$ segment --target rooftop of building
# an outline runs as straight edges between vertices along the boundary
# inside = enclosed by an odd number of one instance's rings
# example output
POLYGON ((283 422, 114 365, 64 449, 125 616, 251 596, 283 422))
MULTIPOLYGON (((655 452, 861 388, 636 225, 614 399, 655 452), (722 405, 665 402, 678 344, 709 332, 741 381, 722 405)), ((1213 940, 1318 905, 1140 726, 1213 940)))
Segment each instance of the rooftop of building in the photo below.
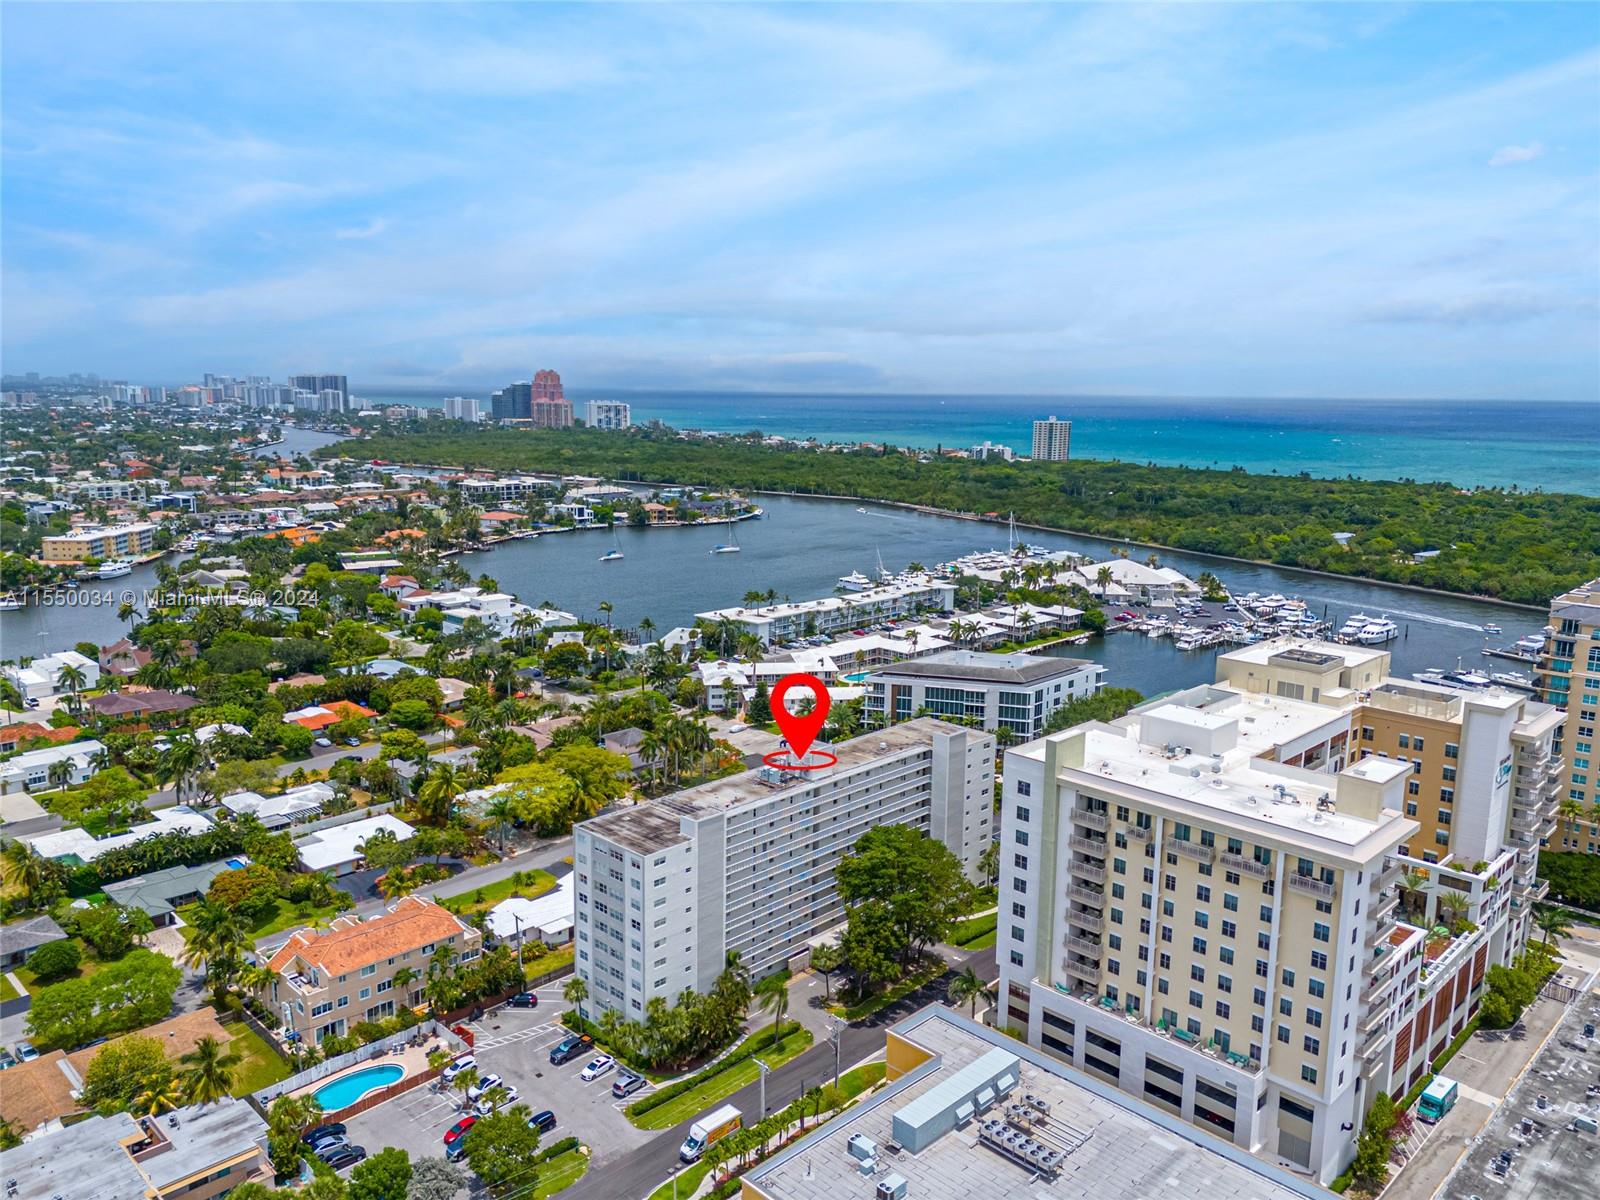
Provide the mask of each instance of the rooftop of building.
POLYGON ((1551 603, 1551 617, 1557 619, 1570 619, 1583 623, 1600 625, 1600 578, 1596 578, 1554 598, 1551 603))
MULTIPOLYGON (((1402 842, 1417 825, 1394 810, 1380 810, 1374 819, 1339 810, 1340 776, 1285 766, 1259 756, 1298 739, 1316 740, 1344 725, 1344 714, 1323 706, 1218 687, 1201 687, 1179 697, 1192 703, 1164 702, 1147 706, 1111 725, 1092 721, 1009 752, 1044 762, 1048 742, 1063 743, 1061 768, 1092 777, 1089 787, 1102 780, 1132 794, 1159 797, 1202 818, 1327 854, 1345 855, 1366 861, 1402 842)), ((1404 763, 1373 757, 1354 764, 1341 773, 1365 784, 1388 785, 1410 768, 1404 763)))
POLYGON ((1328 1193, 1132 1096, 1105 1085, 1025 1045, 937 1006, 928 1006, 890 1030, 932 1057, 884 1090, 746 1174, 744 1181, 769 1200, 838 1200, 845 1197, 872 1198, 878 1185, 895 1175, 906 1181, 908 1200, 989 1200, 993 1197, 1027 1196, 1032 1200, 1137 1200, 1157 1196, 1203 1196, 1213 1200, 1302 1200, 1327 1197, 1328 1193), (896 1117, 926 1120, 936 1109, 961 1102, 959 1074, 991 1066, 1014 1077, 1014 1088, 984 1113, 973 1112, 960 1126, 933 1139, 916 1152, 896 1141, 896 1117), (978 1139, 984 1121, 1001 1117, 1027 1095, 1048 1108, 1029 1130, 1036 1142, 1064 1154, 1054 1174, 1024 1166, 978 1139), (847 1145, 858 1135, 871 1140, 877 1152, 869 1173, 847 1145))
POLYGON ((937 580, 924 575, 899 579, 894 582, 856 592, 803 601, 778 603, 748 607, 741 606, 696 613, 698 618, 714 621, 725 618, 747 621, 771 621, 825 611, 861 608, 910 596, 919 595, 936 588, 954 588, 953 582, 937 580))
POLYGON ((1389 654, 1383 648, 1288 636, 1268 639, 1229 650, 1219 658, 1257 665, 1266 665, 1277 660, 1310 668, 1326 668, 1336 662, 1348 668, 1364 665, 1389 654))
POLYGON ((1095 664, 1083 659, 1050 657, 1018 653, 989 653, 967 650, 945 650, 919 658, 905 661, 879 669, 874 676, 934 678, 1023 686, 1032 685, 1073 674, 1095 664))
POLYGON ((190 866, 174 866, 129 879, 106 883, 103 888, 107 896, 123 907, 137 907, 152 916, 163 915, 173 911, 172 901, 194 894, 205 894, 216 876, 248 863, 248 859, 240 855, 228 859, 190 866))
POLYGON ((359 858, 366 839, 381 831, 393 833, 398 841, 408 840, 414 833, 414 828, 390 812, 326 828, 294 841, 295 846, 303 865, 310 871, 330 869, 359 858))
MULTIPOLYGON (((934 718, 921 717, 824 747, 838 758, 837 764, 818 770, 795 772, 766 767, 745 771, 584 822, 583 829, 641 853, 650 853, 687 840, 680 825, 684 817, 692 820, 729 810, 747 802, 766 801, 788 792, 813 787, 883 757, 931 744, 935 732, 984 734, 934 718)), ((819 741, 812 752, 825 746, 819 741)))
POLYGON ((335 976, 448 938, 459 933, 471 933, 473 928, 430 899, 407 895, 381 914, 362 921, 349 917, 338 918, 327 932, 317 933, 298 929, 272 956, 268 963, 272 970, 282 972, 297 956, 335 976))

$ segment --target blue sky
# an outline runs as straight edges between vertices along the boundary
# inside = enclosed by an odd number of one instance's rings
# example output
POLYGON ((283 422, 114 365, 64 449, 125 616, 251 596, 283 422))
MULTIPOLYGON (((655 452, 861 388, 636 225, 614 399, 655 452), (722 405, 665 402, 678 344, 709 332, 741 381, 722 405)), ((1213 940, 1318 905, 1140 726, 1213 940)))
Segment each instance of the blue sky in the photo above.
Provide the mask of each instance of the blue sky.
POLYGON ((384 382, 478 388, 557 366, 571 386, 1600 399, 1600 7, 1591 4, 839 7, 5 4, 3 11, 3 347, 5 368, 174 382, 202 371, 342 370, 368 391, 384 382))

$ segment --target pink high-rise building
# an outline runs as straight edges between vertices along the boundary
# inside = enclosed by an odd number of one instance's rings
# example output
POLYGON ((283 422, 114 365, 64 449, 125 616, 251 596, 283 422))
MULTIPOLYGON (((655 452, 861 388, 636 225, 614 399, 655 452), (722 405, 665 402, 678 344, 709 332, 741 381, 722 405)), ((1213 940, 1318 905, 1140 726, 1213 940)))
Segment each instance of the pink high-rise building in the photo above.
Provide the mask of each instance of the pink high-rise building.
POLYGON ((538 427, 566 428, 573 426, 573 408, 565 397, 560 375, 554 370, 544 369, 536 372, 532 385, 531 416, 533 424, 538 427))

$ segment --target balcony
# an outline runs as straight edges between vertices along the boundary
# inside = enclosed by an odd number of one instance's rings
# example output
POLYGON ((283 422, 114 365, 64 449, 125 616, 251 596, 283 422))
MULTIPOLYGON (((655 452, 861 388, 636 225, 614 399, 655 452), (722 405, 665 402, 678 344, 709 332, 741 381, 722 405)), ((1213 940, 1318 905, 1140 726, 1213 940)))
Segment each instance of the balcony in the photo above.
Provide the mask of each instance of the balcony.
POLYGON ((1359 1047, 1358 1054, 1363 1061, 1375 1061, 1387 1045, 1386 1031, 1380 1027, 1369 1034, 1359 1047))
POLYGON ((1104 929, 1104 920, 1100 915, 1080 910, 1072 910, 1067 915, 1071 923, 1085 929, 1098 933, 1104 929))
POLYGON ((1388 1005, 1381 1003, 1373 1005, 1362 1017, 1359 1024, 1360 1034, 1369 1035, 1375 1031, 1381 1029, 1388 1015, 1388 1005))
POLYGON ((1286 878, 1290 888, 1311 894, 1321 898, 1331 898, 1335 892, 1332 884, 1311 876, 1307 876, 1296 874, 1289 874, 1286 878))
MULTIPOLYGON (((1176 1052, 1179 1047, 1192 1053, 1203 1055, 1217 1064, 1239 1072, 1252 1080, 1263 1072, 1264 1064, 1243 1054, 1225 1050, 1220 1046, 1198 1037, 1181 1028, 1166 1028, 1161 1023, 1148 1020, 1144 1015, 1119 1008, 1116 1003, 1098 995, 1094 985, 1099 982, 1097 973, 1090 982, 1091 988, 1072 990, 1060 984, 1053 985, 1058 993, 1102 1016, 1115 1016, 1141 1031, 1161 1038, 1176 1052)), ((1087 975, 1073 971, 1077 977, 1088 979, 1087 975)))
POLYGON ((1148 841, 1151 836, 1151 828, 1130 824, 1125 827, 1126 834, 1131 840, 1144 841, 1148 841))
POLYGON ((1069 845, 1074 849, 1103 859, 1106 855, 1107 843, 1102 839, 1094 839, 1073 834, 1069 839, 1069 845))
POLYGON ((1225 851, 1220 854, 1221 863, 1225 868, 1261 878, 1266 878, 1272 876, 1272 868, 1268 865, 1240 855, 1225 851))
POLYGON ((1094 986, 1098 985, 1100 974, 1099 967, 1085 964, 1070 958, 1063 958, 1062 963, 1062 969, 1067 974, 1094 986))
POLYGON ((1098 961, 1104 948, 1100 943, 1068 933, 1064 940, 1065 947, 1076 952, 1086 958, 1098 961))
POLYGON ((1073 876, 1097 883, 1104 884, 1106 877, 1106 872, 1104 868, 1090 863, 1082 862, 1073 862, 1070 867, 1073 876))
POLYGON ((1391 861, 1377 877, 1374 881, 1376 888, 1381 891, 1393 887, 1403 879, 1405 872, 1404 866, 1398 862, 1391 861))
POLYGON ((1368 949, 1373 949, 1388 942, 1389 935, 1395 927, 1393 922, 1378 919, 1363 941, 1368 949))
POLYGON ((1398 977, 1398 974, 1389 974, 1383 978, 1376 980, 1365 988, 1359 995, 1363 1004, 1373 1004, 1392 986, 1398 977))
POLYGON ((1379 896, 1373 908, 1373 918, 1382 924, 1384 918, 1394 911, 1399 902, 1399 895, 1397 890, 1388 890, 1379 896))
POLYGON ((1097 908, 1103 908, 1106 900, 1106 893, 1083 887, 1074 884, 1068 887, 1068 896, 1072 899, 1097 908))
POLYGON ((1216 853, 1214 847, 1194 842, 1175 840, 1166 842, 1166 848, 1187 857, 1208 863, 1214 862, 1216 853))
POLYGON ((1072 818, 1075 823, 1084 825, 1093 829, 1104 831, 1108 828, 1108 816, 1105 812, 1082 809, 1073 809, 1072 818))

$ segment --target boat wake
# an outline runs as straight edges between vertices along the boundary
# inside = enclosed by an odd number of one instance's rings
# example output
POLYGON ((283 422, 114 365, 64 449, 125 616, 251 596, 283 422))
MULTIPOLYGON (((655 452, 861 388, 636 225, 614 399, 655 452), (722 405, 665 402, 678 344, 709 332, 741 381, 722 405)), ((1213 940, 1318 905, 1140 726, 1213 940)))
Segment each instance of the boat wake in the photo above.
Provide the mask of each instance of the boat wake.
MULTIPOLYGON (((1483 632, 1483 627, 1477 623, 1466 622, 1431 614, 1382 606, 1376 609, 1368 604, 1365 611, 1375 611, 1392 618, 1400 618, 1476 632, 1483 632)), ((1334 605, 1355 610, 1356 606, 1349 601, 1334 597, 1318 596, 1307 594, 1301 597, 1307 601, 1334 605)))

